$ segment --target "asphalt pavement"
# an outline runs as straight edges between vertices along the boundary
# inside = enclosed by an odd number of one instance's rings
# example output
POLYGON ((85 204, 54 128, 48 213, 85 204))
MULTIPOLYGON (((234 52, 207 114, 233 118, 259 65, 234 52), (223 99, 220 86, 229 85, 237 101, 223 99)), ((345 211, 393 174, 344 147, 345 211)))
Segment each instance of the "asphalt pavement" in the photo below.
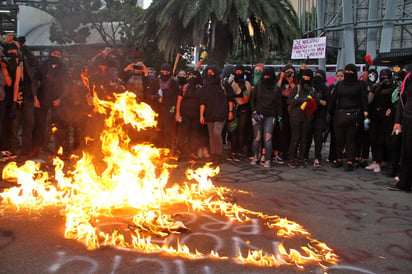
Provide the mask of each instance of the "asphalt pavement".
MULTIPOLYGON (((412 194, 386 190, 394 179, 361 169, 346 173, 343 168, 335 169, 323 161, 321 168, 313 168, 310 162, 307 168, 290 169, 285 165, 275 165, 270 168, 250 165, 246 158, 239 162, 226 161, 220 165, 220 173, 212 179, 216 186, 224 186, 233 190, 231 201, 246 209, 267 215, 284 217, 299 224, 310 233, 310 237, 327 244, 338 256, 337 265, 325 264, 325 269, 316 264, 302 264, 302 270, 294 264, 284 264, 268 267, 240 263, 236 258, 240 250, 244 255, 247 249, 263 250, 270 254, 279 252, 277 244, 281 243, 290 248, 297 248, 307 241, 304 237, 288 239, 273 235, 262 220, 256 219, 244 224, 238 224, 215 214, 186 212, 181 220, 191 231, 182 235, 179 241, 206 254, 211 248, 228 257, 224 260, 209 258, 194 260, 158 253, 147 254, 123 248, 102 247, 96 250, 87 250, 81 243, 64 238, 65 219, 60 215, 59 208, 48 207, 40 211, 17 210, 3 207, 0 200, 0 273, 223 273, 350 273, 412 273, 412 194)), ((179 180, 190 163, 180 163, 173 176, 173 180, 179 180)), ((10 183, 1 181, 0 190, 11 187, 10 183)), ((128 230, 112 220, 112 227, 128 230)))

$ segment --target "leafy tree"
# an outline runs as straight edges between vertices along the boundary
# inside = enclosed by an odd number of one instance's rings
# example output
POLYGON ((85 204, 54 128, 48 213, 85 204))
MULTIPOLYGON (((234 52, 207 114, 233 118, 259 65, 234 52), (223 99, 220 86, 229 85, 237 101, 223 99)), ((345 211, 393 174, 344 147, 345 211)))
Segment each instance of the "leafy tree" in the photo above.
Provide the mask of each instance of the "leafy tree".
POLYGON ((298 38, 300 34, 296 14, 288 0, 154 0, 151 5, 145 12, 143 37, 157 42, 159 49, 165 52, 165 56, 170 62, 181 45, 195 45, 206 44, 209 54, 208 62, 222 66, 229 52, 234 52, 254 56, 262 51, 268 53, 270 49, 282 50, 290 46, 293 39, 298 38))
POLYGON ((137 0, 60 0, 54 8, 47 10, 58 20, 50 27, 51 40, 62 44, 74 42, 77 43, 84 43, 89 35, 92 28, 97 30, 106 45, 112 46, 116 45, 119 35, 125 43, 129 45, 133 43, 137 36, 134 26, 139 22, 143 10, 137 6, 137 0))

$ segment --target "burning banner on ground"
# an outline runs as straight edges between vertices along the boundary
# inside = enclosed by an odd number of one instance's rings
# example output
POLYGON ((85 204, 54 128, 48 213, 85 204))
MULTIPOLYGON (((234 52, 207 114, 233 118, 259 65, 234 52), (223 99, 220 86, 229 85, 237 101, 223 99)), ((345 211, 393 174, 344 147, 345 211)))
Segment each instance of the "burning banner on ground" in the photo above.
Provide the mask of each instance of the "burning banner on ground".
POLYGON ((92 154, 84 152, 81 158, 71 167, 65 167, 65 162, 56 156, 53 163, 55 168, 53 176, 42 170, 40 164, 30 161, 19 167, 14 161, 3 168, 3 179, 17 182, 18 186, 11 188, 0 194, 2 207, 33 208, 42 208, 48 206, 56 206, 61 209, 61 214, 66 217, 65 237, 83 243, 89 251, 106 245, 149 253, 160 253, 192 259, 210 258, 266 267, 288 265, 294 265, 299 269, 303 269, 304 265, 313 265, 325 268, 338 263, 338 257, 327 245, 312 238, 309 232, 298 224, 278 216, 271 216, 245 209, 228 200, 232 191, 226 188, 214 186, 211 180, 219 171, 219 167, 213 167, 208 164, 195 170, 190 168, 186 171, 187 181, 173 184, 169 182, 170 171, 176 167, 167 162, 168 149, 159 149, 148 143, 132 145, 123 126, 128 125, 140 131, 156 126, 156 114, 145 103, 137 104, 133 93, 115 94, 115 101, 104 101, 94 98, 95 111, 105 116, 105 127, 100 136, 104 168, 98 173, 92 154), (171 235, 179 236, 185 233, 191 233, 192 228, 175 213, 183 211, 199 214, 209 213, 222 216, 235 224, 246 224, 254 220, 259 220, 273 236, 284 240, 299 237, 303 243, 297 248, 288 248, 282 243, 278 243, 273 254, 257 250, 249 250, 247 254, 242 254, 240 249, 237 257, 231 257, 212 249, 205 252, 201 252, 177 241, 172 245, 165 240, 171 235), (105 229, 98 224, 103 219, 114 218, 118 212, 127 208, 136 214, 124 222, 127 230, 105 229))

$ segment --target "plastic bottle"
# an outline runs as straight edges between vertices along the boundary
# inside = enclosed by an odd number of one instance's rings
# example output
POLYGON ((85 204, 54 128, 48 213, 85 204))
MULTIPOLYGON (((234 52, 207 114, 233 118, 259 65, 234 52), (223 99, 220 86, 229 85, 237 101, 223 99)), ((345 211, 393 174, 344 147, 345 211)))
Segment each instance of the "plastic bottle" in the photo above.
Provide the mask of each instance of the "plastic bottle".
POLYGON ((366 116, 364 120, 364 128, 365 130, 369 130, 370 124, 370 119, 366 116))

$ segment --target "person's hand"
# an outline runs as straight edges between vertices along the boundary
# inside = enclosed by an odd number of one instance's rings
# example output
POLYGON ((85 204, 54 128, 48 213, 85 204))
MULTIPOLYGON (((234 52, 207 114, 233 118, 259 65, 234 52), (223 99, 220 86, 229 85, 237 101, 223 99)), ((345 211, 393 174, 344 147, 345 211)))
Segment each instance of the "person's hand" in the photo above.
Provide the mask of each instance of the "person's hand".
POLYGON ((257 113, 253 113, 251 117, 253 121, 254 120, 257 122, 259 119, 259 115, 257 113))
POLYGON ((388 118, 391 114, 391 109, 390 108, 388 109, 387 110, 385 114, 388 118))
POLYGON ((36 108, 40 108, 40 103, 37 97, 35 97, 34 100, 34 107, 36 108))
POLYGON ((204 117, 202 115, 200 118, 200 122, 202 125, 206 125, 207 124, 204 117))
POLYGON ((176 113, 175 118, 176 122, 181 123, 182 121, 182 116, 178 113, 176 113))
POLYGON ((395 125, 394 123, 392 134, 393 136, 394 134, 397 135, 402 132, 401 125, 397 123, 395 125))

